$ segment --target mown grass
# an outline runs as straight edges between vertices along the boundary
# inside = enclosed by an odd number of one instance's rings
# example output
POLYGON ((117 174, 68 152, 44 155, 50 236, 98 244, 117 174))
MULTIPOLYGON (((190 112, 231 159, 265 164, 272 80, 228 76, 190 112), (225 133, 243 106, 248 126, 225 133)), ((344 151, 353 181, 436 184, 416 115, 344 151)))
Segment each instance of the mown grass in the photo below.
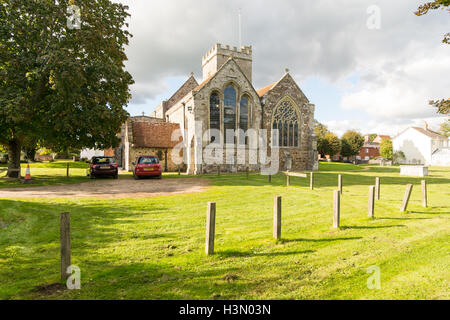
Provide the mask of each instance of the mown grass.
MULTIPOLYGON (((285 187, 285 176, 274 176, 270 185, 266 178, 252 173, 248 181, 244 175, 205 175, 211 182, 211 187, 204 193, 180 195, 143 199, 106 199, 0 200, 0 299, 282 299, 450 299, 448 278, 449 260, 449 200, 450 170, 446 168, 433 168, 428 178, 429 208, 421 208, 420 178, 400 177, 398 168, 365 167, 348 165, 322 164, 320 173, 315 174, 315 190, 309 190, 309 179, 291 178, 291 187, 285 187), (33 289, 37 286, 59 282, 59 212, 71 211, 72 243, 72 263, 81 268, 82 286, 81 291, 62 291, 47 295, 33 289), (204 254, 206 207, 208 200, 217 202, 215 255, 209 257, 204 254), (332 230, 332 191, 336 188, 338 173, 343 173, 344 189, 341 212, 341 229, 332 230), (272 240, 272 221, 273 197, 283 195, 282 228, 282 241, 272 240), (377 176, 382 178, 381 200, 376 203, 376 219, 367 218, 368 185, 373 185, 377 176), (367 289, 367 268, 373 264, 381 268, 381 290, 367 289), (407 182, 415 185, 407 214, 400 213, 399 209, 407 182)), ((147 183, 160 183, 150 179, 147 183)))

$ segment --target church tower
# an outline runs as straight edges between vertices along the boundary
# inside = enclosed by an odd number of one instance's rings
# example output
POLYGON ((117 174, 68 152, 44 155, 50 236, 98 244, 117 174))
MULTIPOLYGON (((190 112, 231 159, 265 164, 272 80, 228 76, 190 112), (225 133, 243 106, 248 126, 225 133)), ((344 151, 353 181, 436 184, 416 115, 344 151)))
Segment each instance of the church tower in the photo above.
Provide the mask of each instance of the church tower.
POLYGON ((250 82, 252 82, 252 46, 243 46, 239 51, 236 47, 230 48, 229 44, 224 47, 219 43, 215 44, 202 59, 203 81, 204 81, 216 73, 225 63, 232 56, 250 82))

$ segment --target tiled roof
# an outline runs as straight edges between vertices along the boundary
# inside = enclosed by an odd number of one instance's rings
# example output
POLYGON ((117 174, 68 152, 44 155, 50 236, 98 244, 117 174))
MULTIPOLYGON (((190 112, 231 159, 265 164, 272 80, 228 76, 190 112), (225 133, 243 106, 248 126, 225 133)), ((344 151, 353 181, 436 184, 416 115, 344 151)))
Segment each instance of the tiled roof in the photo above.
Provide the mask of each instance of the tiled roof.
POLYGON ((195 89, 198 85, 198 83, 192 74, 191 76, 172 96, 172 97, 167 100, 167 110, 169 109, 177 103, 183 98, 190 92, 195 89))
POLYGON ((449 138, 445 136, 431 130, 426 130, 423 128, 416 127, 412 127, 412 128, 429 137, 435 139, 439 139, 446 140, 449 138))
POLYGON ((380 144, 378 143, 365 143, 363 146, 363 148, 377 148, 377 150, 380 146, 380 144))
POLYGON ((182 141, 182 138, 176 141, 172 141, 172 135, 174 131, 180 129, 179 124, 171 123, 160 123, 138 122, 133 122, 132 126, 133 136, 133 141, 134 147, 143 148, 173 148, 182 141))
POLYGON ((262 97, 268 93, 278 82, 279 81, 275 82, 259 90, 257 90, 257 93, 259 97, 262 97))
POLYGON ((200 91, 214 76, 217 72, 213 74, 205 80, 199 85, 193 90, 195 91, 200 91))

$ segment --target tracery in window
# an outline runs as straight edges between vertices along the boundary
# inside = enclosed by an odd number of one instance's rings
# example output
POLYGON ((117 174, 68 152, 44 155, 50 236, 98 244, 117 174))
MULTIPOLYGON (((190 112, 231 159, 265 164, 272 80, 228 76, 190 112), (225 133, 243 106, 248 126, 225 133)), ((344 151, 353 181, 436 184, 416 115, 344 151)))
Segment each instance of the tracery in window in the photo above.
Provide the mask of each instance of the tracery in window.
POLYGON ((273 129, 279 129, 279 147, 299 147, 300 143, 300 135, 299 126, 300 120, 294 107, 292 103, 288 100, 283 100, 277 107, 274 113, 272 125, 273 129))

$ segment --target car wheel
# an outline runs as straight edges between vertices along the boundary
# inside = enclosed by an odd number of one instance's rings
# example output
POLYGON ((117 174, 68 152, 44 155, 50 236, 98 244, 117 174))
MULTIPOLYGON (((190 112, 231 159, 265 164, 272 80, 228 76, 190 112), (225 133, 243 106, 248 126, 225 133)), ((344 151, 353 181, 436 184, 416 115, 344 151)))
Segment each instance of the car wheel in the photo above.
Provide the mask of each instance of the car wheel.
POLYGON ((135 180, 139 180, 141 178, 135 174, 133 174, 135 180))
POLYGON ((162 175, 160 175, 156 178, 158 179, 162 179, 162 175))

